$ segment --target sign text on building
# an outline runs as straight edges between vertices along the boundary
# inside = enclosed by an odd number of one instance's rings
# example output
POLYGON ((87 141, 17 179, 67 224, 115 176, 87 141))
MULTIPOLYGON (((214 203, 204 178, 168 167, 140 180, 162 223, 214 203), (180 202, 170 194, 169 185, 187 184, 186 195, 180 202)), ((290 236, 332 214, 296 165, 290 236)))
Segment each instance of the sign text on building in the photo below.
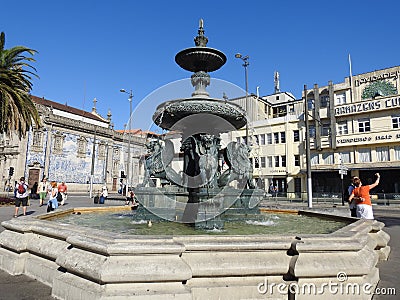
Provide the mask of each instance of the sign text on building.
POLYGON ((369 112, 370 111, 376 111, 393 108, 400 107, 400 97, 393 97, 381 99, 355 103, 344 105, 339 106, 335 108, 335 116, 340 116, 349 114, 369 112))

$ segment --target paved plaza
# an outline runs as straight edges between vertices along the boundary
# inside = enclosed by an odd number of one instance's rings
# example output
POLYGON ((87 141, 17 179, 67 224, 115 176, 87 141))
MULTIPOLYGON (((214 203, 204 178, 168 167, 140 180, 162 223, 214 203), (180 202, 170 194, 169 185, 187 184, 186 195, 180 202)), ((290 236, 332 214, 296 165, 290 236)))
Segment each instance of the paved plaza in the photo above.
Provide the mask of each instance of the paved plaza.
MULTIPOLYGON (((379 291, 383 295, 375 295, 373 299, 385 300, 398 299, 398 295, 385 295, 389 291, 394 288, 398 294, 400 293, 400 278, 397 273, 400 267, 400 206, 395 206, 374 206, 374 211, 376 219, 385 223, 385 231, 390 234, 391 238, 389 244, 391 247, 391 252, 388 261, 379 262, 380 276, 381 280, 378 286, 379 291)), ((39 282, 24 275, 12 276, 3 271, 0 271, 0 300, 24 300, 39 299, 43 300, 54 299, 51 295, 51 288, 39 282)), ((59 209, 87 206, 91 207, 99 206, 99 204, 94 204, 88 195, 69 195, 66 205, 59 209)), ((347 207, 340 206, 333 209, 331 205, 322 203, 314 205, 314 210, 334 211, 339 214, 347 214, 347 207)), ((38 215, 46 212, 46 206, 39 207, 38 200, 31 200, 31 205, 28 209, 28 215, 38 215)), ((0 222, 12 218, 14 211, 14 206, 0 206, 0 222)), ((124 204, 122 196, 116 195, 109 195, 115 200, 108 200, 104 205, 108 206, 124 204)), ((304 204, 296 204, 284 202, 279 204, 273 203, 273 205, 283 208, 306 208, 304 204)), ((5 229, 0 225, 0 232, 5 229)), ((20 209, 20 216, 22 213, 22 209, 20 209)))

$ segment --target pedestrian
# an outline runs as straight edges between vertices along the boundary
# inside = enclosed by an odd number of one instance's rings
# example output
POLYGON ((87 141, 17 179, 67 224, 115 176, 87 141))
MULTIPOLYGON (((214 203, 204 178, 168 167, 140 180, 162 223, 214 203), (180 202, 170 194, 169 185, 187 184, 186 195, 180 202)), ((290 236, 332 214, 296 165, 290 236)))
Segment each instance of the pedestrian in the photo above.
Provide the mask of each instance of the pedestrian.
POLYGON ((54 181, 53 180, 50 184, 51 188, 50 194, 50 198, 47 204, 47 212, 53 211, 54 210, 58 208, 58 203, 57 198, 58 192, 57 183, 54 181))
POLYGON ((67 199, 67 186, 64 181, 59 185, 58 186, 58 191, 61 195, 62 199, 60 203, 60 204, 62 207, 67 199))
POLYGON ((106 185, 105 184, 102 188, 102 191, 100 195, 99 202, 100 204, 104 204, 106 199, 107 199, 108 195, 108 189, 106 185))
POLYGON ((274 198, 276 195, 277 187, 271 182, 270 186, 269 187, 269 192, 274 198))
POLYGON ((347 201, 349 202, 349 206, 351 217, 357 217, 357 212, 356 214, 357 208, 356 199, 353 198, 352 201, 349 201, 349 199, 350 196, 355 187, 354 180, 359 178, 356 176, 352 176, 350 185, 348 186, 347 193, 348 191, 347 197, 347 201))
POLYGON ((16 194, 15 203, 15 210, 14 217, 18 217, 19 206, 20 207, 22 202, 23 212, 23 214, 25 217, 28 204, 28 197, 29 193, 28 190, 28 186, 25 182, 25 178, 21 177, 19 182, 16 184, 15 189, 16 191, 15 196, 16 194))
POLYGON ((137 205, 136 201, 136 197, 134 191, 132 190, 130 190, 127 197, 126 196, 126 201, 125 205, 129 205, 129 203, 132 203, 132 207, 133 206, 137 205))
POLYGON ((39 199, 39 196, 37 192, 38 190, 38 182, 35 182, 32 187, 31 190, 30 198, 33 199, 39 199))
POLYGON ((47 195, 51 189, 51 188, 48 182, 46 177, 45 176, 39 184, 38 187, 39 196, 40 200, 39 201, 39 205, 42 206, 44 205, 44 202, 47 196, 47 195))
POLYGON ((349 201, 353 201, 351 200, 356 197, 357 209, 356 213, 358 218, 367 219, 374 219, 371 200, 370 193, 369 195, 370 190, 378 185, 380 181, 380 174, 376 172, 376 181, 372 184, 364 186, 359 178, 354 179, 355 188, 353 189, 352 193, 349 198, 349 201))

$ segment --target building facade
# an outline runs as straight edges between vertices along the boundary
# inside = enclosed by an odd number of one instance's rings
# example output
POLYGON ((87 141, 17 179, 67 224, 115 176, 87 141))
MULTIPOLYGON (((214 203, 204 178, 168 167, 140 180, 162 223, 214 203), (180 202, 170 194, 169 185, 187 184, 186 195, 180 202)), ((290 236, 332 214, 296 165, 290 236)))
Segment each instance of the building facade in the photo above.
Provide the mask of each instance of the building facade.
MULTIPOLYGON (((312 180, 314 197, 328 193, 341 195, 343 182, 345 189, 350 181, 351 176, 359 175, 365 184, 373 183, 375 173, 380 171, 382 178, 381 183, 375 193, 388 195, 395 198, 400 196, 400 161, 400 66, 347 77, 343 82, 335 84, 331 82, 324 86, 315 85, 303 91, 302 99, 296 99, 289 93, 280 92, 277 88, 274 94, 262 97, 250 94, 247 99, 249 110, 249 143, 252 149, 251 156, 254 168, 254 176, 259 185, 268 190, 269 183, 278 186, 279 192, 288 197, 296 197, 306 192, 306 174, 307 169, 304 116, 308 115, 310 141, 312 180), (348 171, 342 177, 339 173, 340 169, 348 171), (307 114, 303 111, 307 100, 307 114)), ((246 143, 246 129, 230 133, 230 139, 246 143)), ((246 98, 231 99, 246 108, 246 98)))
MULTIPOLYGON (((26 177, 30 187, 44 177, 54 181, 67 183, 70 192, 87 192, 90 184, 96 192, 104 183, 113 191, 118 189, 120 181, 127 182, 125 176, 127 169, 127 138, 125 134, 114 130, 111 123, 111 113, 106 120, 96 112, 96 99, 92 111, 88 112, 42 98, 31 96, 41 117, 42 127, 32 128, 25 137, 20 141, 17 136, 2 136, 0 143, 0 169, 2 181, 0 187, 2 191, 10 190, 16 181, 22 176, 26 177)), ((143 161, 145 137, 138 135, 131 135, 130 140, 131 157, 130 164, 131 176, 128 181, 135 187, 143 178, 142 160, 143 161)))
POLYGON ((400 191, 400 102, 400 67, 392 67, 345 78, 344 82, 337 84, 330 82, 325 86, 320 87, 316 85, 306 91, 309 115, 311 145, 311 162, 313 173, 313 190, 317 192, 336 191, 340 185, 338 170, 342 164, 349 170, 345 177, 346 185, 350 180, 350 176, 358 175, 366 185, 375 181, 374 174, 378 171, 382 177, 381 183, 375 193, 380 194, 391 194, 395 197, 400 191))

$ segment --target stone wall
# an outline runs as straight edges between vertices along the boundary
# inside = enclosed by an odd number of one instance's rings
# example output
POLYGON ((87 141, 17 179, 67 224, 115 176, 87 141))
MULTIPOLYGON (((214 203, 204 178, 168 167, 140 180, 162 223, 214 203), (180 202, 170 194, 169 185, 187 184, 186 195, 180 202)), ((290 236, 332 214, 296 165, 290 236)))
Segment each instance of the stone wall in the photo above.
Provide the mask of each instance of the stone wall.
MULTIPOLYGON (((327 297, 331 299, 344 299, 343 293, 332 294, 327 288, 327 283, 356 286, 370 285, 372 293, 379 279, 379 272, 376 266, 378 261, 387 259, 390 249, 387 245, 389 237, 383 230, 384 224, 377 221, 359 220, 331 234, 293 236, 289 235, 221 236, 126 236, 70 225, 63 225, 39 218, 27 217, 3 222, 5 229, 0 235, 0 268, 14 275, 25 274, 52 287, 52 295, 60 299, 201 299, 305 299, 327 297), (314 285, 318 290, 302 293, 300 289, 288 295, 288 286, 294 290, 314 285)), ((351 299, 371 299, 373 294, 363 293, 351 295, 351 299)))

